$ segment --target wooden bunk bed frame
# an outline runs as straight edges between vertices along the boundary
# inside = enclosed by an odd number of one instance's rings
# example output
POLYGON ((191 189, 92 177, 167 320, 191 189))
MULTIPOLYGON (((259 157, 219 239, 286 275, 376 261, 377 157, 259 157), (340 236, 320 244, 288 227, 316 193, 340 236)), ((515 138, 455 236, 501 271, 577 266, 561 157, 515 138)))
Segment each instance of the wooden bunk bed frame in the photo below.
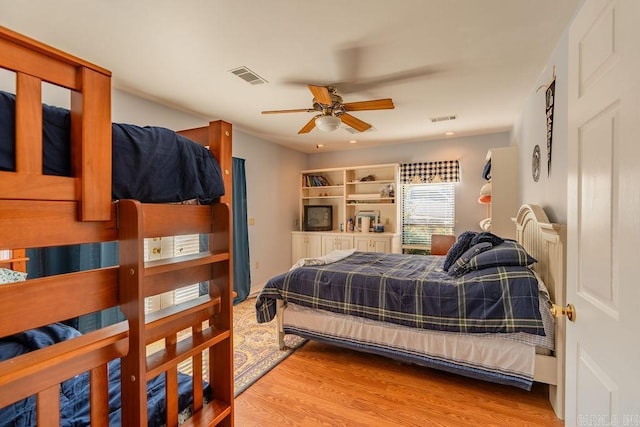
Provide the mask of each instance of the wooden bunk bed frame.
POLYGON ((0 261, 0 266, 24 270, 25 257, 22 249, 100 242, 119 241, 120 262, 117 266, 40 278, 0 286, 0 337, 118 306, 127 317, 125 321, 0 363, 0 408, 32 395, 36 396, 37 422, 39 426, 59 426, 59 387, 62 382, 83 372, 90 372, 91 425, 108 425, 107 362, 121 357, 122 422, 124 426, 147 425, 146 380, 165 372, 167 426, 178 424, 177 364, 190 358, 193 364, 193 416, 182 425, 233 425, 233 363, 231 249, 232 227, 230 214, 231 190, 231 124, 221 121, 211 122, 209 126, 182 132, 187 137, 209 147, 220 163, 223 172, 226 195, 211 206, 168 204, 143 204, 133 200, 111 201, 111 92, 109 71, 0 26, 0 67, 16 73, 16 172, 0 172, 0 247, 14 250, 12 259, 0 261), (73 177, 42 175, 42 104, 41 85, 43 81, 71 90, 71 133, 73 177), (199 254, 144 263, 143 238, 196 233, 209 234, 209 250, 199 254), (204 280, 209 282, 209 295, 144 317, 144 298, 204 280), (202 354, 209 350, 209 383, 213 388, 212 403, 203 403, 202 354), (149 356, 146 351, 147 343, 165 339, 165 348, 149 356), (192 336, 178 341, 177 332, 191 328, 192 336))

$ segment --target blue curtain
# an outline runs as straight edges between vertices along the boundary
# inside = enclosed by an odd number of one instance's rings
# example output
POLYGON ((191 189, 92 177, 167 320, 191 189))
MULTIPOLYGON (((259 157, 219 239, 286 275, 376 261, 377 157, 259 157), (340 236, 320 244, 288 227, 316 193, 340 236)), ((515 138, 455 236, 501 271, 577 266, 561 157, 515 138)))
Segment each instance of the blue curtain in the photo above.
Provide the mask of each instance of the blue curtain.
POLYGON ((237 158, 233 157, 233 181, 232 186, 233 196, 232 200, 233 220, 233 277, 234 291, 238 294, 234 300, 234 304, 238 303, 246 299, 249 294, 251 287, 250 269, 249 248, 247 218, 247 197, 246 186, 245 159, 237 158))

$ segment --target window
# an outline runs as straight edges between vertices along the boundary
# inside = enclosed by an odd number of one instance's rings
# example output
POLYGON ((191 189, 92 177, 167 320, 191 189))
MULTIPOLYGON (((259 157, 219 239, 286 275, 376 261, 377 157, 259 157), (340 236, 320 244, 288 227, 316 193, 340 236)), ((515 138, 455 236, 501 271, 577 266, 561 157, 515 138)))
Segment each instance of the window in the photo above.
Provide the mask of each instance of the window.
POLYGON ((455 212, 455 182, 440 182, 437 183, 402 184, 402 241, 403 249, 426 249, 431 246, 431 234, 454 234, 455 212))
MULTIPOLYGON (((199 234, 170 237, 145 239, 144 244, 145 261, 167 258, 192 254, 197 254, 199 251, 199 234)), ((194 284, 160 295, 149 297, 145 299, 145 313, 148 313, 193 299, 199 297, 199 284, 194 284)))
MULTIPOLYGON (((200 239, 198 234, 178 236, 148 239, 144 239, 144 246, 145 262, 160 259, 200 253, 200 239)), ((199 297, 200 288, 199 284, 193 284, 166 293, 145 298, 145 314, 149 313, 194 299, 199 297)), ((188 358, 178 364, 178 370, 185 374, 192 375, 193 367, 192 359, 188 358)), ((154 353, 165 346, 164 339, 147 345, 147 355, 154 353)), ((202 355, 203 359, 203 377, 208 380, 208 351, 204 351, 202 355)), ((179 332, 177 337, 179 341, 191 336, 192 332, 190 328, 179 332)))

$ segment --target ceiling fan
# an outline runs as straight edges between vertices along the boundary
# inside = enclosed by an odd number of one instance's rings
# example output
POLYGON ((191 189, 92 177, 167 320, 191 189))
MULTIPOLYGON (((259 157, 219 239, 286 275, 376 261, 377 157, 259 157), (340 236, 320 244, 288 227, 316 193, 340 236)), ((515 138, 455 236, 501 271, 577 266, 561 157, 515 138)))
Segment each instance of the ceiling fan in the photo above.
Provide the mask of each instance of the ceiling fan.
POLYGON ((347 103, 343 103, 342 97, 338 95, 334 86, 326 86, 308 85, 308 87, 314 97, 312 107, 305 109, 276 110, 266 111, 262 111, 262 114, 271 114, 305 112, 320 112, 315 116, 297 132, 300 134, 308 133, 315 127, 325 131, 332 131, 337 129, 341 122, 360 132, 368 130, 372 126, 348 113, 354 111, 395 109, 392 99, 388 98, 382 99, 347 103))

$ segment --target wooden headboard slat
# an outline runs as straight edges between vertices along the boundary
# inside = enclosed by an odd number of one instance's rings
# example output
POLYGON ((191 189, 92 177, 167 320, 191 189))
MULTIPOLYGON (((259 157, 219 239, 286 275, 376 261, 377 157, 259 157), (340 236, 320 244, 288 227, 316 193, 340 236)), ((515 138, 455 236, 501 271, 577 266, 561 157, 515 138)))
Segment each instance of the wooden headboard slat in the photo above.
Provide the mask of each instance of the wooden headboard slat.
POLYGON ((36 392, 56 385, 67 379, 101 365, 109 361, 127 354, 128 348, 127 338, 128 334, 127 322, 123 322, 83 335, 76 338, 21 355, 6 361, 0 362, 0 389, 12 391, 8 393, 0 393, 0 408, 22 399, 28 397, 36 392))
MULTIPOLYGON (((4 58, 6 53, 12 53, 16 47, 21 47, 25 48, 29 51, 46 56, 59 63, 68 64, 74 67, 80 66, 95 70, 107 76, 111 76, 111 72, 106 69, 92 63, 69 54, 58 49, 13 31, 0 25, 0 41, 7 44, 11 47, 9 51, 5 52, 1 49, 2 54, 0 58, 4 58)), ((45 69, 39 73, 33 75, 44 74, 48 74, 53 70, 45 69)), ((45 80, 51 81, 49 78, 45 80)))
POLYGON ((40 106, 42 102, 41 89, 41 81, 39 78, 23 74, 18 74, 17 79, 17 93, 20 95, 16 97, 16 170, 19 173, 36 174, 42 174, 42 160, 43 156, 42 137, 42 109, 40 106))
POLYGON ((0 286, 0 312, 11 321, 0 324, 0 337, 11 335, 28 329, 45 325, 110 308, 118 305, 118 281, 119 268, 115 266, 96 270, 90 270, 29 280, 12 284, 0 286), (33 313, 37 313, 36 319, 33 313))
POLYGON ((77 200, 77 195, 79 184, 79 178, 45 175, 41 175, 26 173, 0 171, 0 199, 22 199, 27 200, 32 199, 49 200, 72 201, 77 200))
POLYGON ((78 90, 78 83, 76 77, 76 68, 78 66, 71 63, 63 63, 51 58, 43 53, 36 52, 30 49, 22 47, 18 47, 6 40, 0 39, 0 67, 40 78, 56 85, 72 90, 78 90))
POLYGON ((211 233, 211 206, 197 205, 163 204, 147 204, 141 204, 144 212, 143 218, 145 238, 170 236, 190 234, 204 234, 211 233), (177 215, 182 219, 178 222, 174 221, 177 215))
POLYGON ((4 249, 46 247, 84 243, 116 241, 118 237, 115 216, 115 204, 112 204, 112 220, 101 222, 78 222, 77 214, 78 208, 78 202, 24 200, 0 200, 0 241, 4 249))
POLYGON ((81 177, 78 197, 81 202, 80 209, 80 221, 97 221, 112 219, 110 207, 112 196, 112 137, 111 114, 111 94, 109 77, 83 67, 78 75, 81 84, 82 92, 73 92, 71 99, 71 133, 72 163, 74 167, 73 175, 81 177))

